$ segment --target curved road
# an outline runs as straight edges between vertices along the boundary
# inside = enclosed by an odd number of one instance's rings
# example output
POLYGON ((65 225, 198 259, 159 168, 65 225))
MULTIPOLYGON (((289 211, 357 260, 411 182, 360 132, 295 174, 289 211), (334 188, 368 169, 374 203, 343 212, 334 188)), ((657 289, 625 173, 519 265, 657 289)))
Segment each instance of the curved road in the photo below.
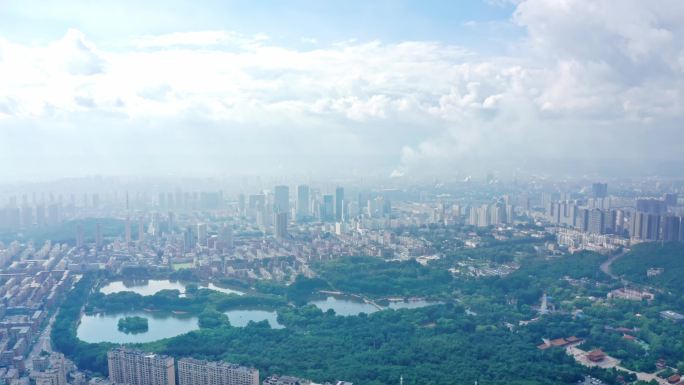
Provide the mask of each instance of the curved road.
POLYGON ((600 270, 609 276, 614 279, 619 279, 619 277, 613 274, 611 270, 611 266, 614 261, 628 253, 628 249, 624 249, 621 252, 610 257, 604 262, 600 265, 600 270))

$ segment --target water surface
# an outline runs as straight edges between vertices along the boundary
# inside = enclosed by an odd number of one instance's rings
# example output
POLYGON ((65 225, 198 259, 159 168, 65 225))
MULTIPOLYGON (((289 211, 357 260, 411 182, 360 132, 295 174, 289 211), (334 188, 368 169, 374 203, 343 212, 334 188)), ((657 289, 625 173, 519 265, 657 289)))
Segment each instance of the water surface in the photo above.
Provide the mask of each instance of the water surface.
POLYGON ((109 314, 103 314, 83 315, 77 330, 77 337, 83 341, 91 343, 103 342, 124 343, 141 343, 154 341, 175 336, 199 329, 198 318, 194 316, 186 315, 166 314, 162 315, 149 312, 137 311, 139 312, 125 312, 109 314), (118 323, 119 319, 133 316, 143 317, 148 319, 148 331, 134 334, 127 334, 118 330, 118 323))

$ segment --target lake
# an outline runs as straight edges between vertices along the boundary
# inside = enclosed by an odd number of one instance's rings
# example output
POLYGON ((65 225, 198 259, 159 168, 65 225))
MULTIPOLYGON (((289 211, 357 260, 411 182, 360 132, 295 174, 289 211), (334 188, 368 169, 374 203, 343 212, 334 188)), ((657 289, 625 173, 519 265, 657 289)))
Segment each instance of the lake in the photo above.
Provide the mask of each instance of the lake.
POLYGON ((315 300, 308 303, 313 304, 324 312, 330 309, 334 310, 337 315, 346 316, 357 315, 363 312, 369 314, 380 310, 374 306, 355 299, 339 297, 340 296, 328 296, 323 300, 315 300))
POLYGON ((275 311, 255 310, 231 310, 225 312, 229 319, 232 327, 244 327, 251 321, 258 322, 266 320, 273 329, 280 329, 285 327, 277 321, 277 314, 275 311))
POLYGON ((324 299, 310 301, 309 304, 313 304, 324 312, 330 309, 334 310, 337 315, 346 316, 354 316, 363 313, 369 314, 380 310, 393 309, 413 309, 438 304, 441 302, 435 302, 418 299, 406 301, 391 301, 388 307, 384 307, 380 309, 373 305, 352 297, 342 296, 328 296, 324 299))
MULTIPOLYGON (((136 281, 111 281, 99 290, 104 294, 109 294, 127 291, 136 293, 145 296, 153 295, 162 290, 178 290, 182 293, 185 293, 185 287, 187 283, 183 283, 179 281, 161 280, 140 280, 136 281)), ((197 286, 200 288, 204 288, 228 294, 244 295, 244 293, 236 290, 220 287, 212 283, 207 284, 201 284, 197 286)))
POLYGON ((77 337, 83 341, 91 343, 103 342, 124 343, 143 343, 172 337, 199 329, 198 320, 197 316, 169 314, 164 315, 140 311, 138 312, 127 312, 112 314, 103 314, 83 315, 77 330, 77 337), (118 320, 122 318, 131 316, 135 316, 147 318, 149 327, 148 331, 142 333, 132 334, 127 334, 118 330, 118 320))

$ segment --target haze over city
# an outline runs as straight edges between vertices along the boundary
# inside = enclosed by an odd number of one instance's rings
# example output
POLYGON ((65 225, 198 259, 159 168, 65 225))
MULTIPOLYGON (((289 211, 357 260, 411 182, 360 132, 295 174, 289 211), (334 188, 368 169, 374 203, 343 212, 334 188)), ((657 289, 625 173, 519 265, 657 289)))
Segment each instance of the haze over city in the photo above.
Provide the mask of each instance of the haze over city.
POLYGON ((91 1, 0 0, 0 385, 684 385, 684 0, 321 0, 91 1))
POLYGON ((407 1, 291 2, 210 1, 201 3, 173 1, 91 3, 86 1, 44 3, 3 1, 0 25, 0 171, 7 181, 32 181, 95 175, 170 176, 296 175, 333 176, 465 176, 477 172, 553 173, 556 169, 571 174, 600 173, 670 175, 682 165, 681 122, 684 115, 684 8, 680 1, 527 1, 411 2, 407 1))

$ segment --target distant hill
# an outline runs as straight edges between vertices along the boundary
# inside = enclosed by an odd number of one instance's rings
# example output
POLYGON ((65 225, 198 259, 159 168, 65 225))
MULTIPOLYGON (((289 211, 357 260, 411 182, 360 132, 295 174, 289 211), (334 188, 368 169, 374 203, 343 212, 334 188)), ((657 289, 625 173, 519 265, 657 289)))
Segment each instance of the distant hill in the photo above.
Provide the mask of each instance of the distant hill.
POLYGON ((658 242, 651 242, 639 244, 633 247, 631 252, 620 258, 613 263, 612 269, 615 274, 620 275, 633 282, 649 284, 671 290, 677 293, 684 293, 684 242, 670 242, 666 243, 658 242), (651 268, 663 268, 662 273, 652 277, 647 277, 647 271, 651 268))

